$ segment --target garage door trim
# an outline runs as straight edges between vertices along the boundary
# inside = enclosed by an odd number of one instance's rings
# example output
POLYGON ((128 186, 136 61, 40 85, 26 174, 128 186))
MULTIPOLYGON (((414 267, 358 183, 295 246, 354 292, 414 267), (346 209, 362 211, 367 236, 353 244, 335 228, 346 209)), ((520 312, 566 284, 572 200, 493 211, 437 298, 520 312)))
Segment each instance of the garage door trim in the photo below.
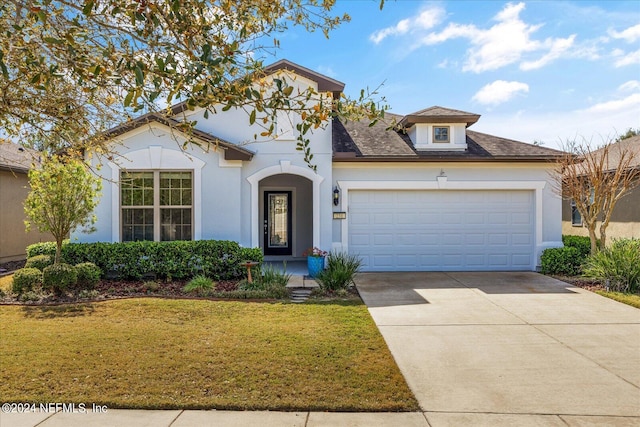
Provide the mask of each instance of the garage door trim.
MULTIPOLYGON (((348 212, 349 202, 349 191, 358 190, 442 190, 450 191, 457 190, 530 190, 534 192, 534 236, 535 240, 534 246, 537 253, 542 245, 542 234, 543 212, 542 206, 543 190, 546 185, 546 181, 448 181, 447 176, 439 176, 437 180, 431 181, 355 181, 341 180, 337 181, 337 185, 341 192, 341 197, 339 209, 348 212)), ((343 251, 348 251, 349 241, 349 220, 341 220, 341 246, 343 251)))

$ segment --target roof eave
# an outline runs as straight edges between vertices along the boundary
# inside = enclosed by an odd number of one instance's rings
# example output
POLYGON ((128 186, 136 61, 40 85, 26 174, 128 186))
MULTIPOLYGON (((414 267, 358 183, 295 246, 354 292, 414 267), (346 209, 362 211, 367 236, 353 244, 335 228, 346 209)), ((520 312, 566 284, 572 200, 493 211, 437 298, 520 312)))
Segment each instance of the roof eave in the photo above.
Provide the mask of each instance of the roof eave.
POLYGON ((491 162, 502 163, 506 162, 527 163, 547 163, 556 160, 556 157, 542 156, 531 157, 513 156, 486 157, 456 156, 431 156, 427 157, 423 156, 347 156, 340 152, 340 156, 333 155, 333 162, 382 162, 386 163, 391 162, 412 162, 419 163, 440 162, 444 161, 451 162, 491 162))
POLYGON ((468 127, 476 123, 479 119, 481 115, 454 115, 432 116, 407 115, 400 120, 399 125, 405 127, 410 127, 415 124, 426 123, 465 123, 467 128, 468 127))

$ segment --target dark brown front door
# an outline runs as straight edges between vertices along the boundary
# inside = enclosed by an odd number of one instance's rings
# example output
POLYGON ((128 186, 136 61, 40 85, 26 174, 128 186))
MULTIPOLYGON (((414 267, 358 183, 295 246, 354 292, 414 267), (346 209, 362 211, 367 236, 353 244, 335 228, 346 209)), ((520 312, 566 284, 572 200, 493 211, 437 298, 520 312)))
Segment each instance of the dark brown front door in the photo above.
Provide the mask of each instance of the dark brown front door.
POLYGON ((265 191, 264 196, 264 255, 292 255, 292 228, 291 191, 265 191))

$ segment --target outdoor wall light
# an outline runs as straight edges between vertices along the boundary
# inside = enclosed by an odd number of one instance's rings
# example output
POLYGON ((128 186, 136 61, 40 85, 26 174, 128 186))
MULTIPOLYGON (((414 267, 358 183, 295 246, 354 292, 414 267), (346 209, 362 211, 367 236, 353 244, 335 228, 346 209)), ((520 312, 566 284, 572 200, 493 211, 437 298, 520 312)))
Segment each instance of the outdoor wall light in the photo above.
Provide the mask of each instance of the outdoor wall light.
POLYGON ((340 197, 340 192, 336 185, 333 191, 333 202, 334 206, 338 206, 339 205, 340 197))

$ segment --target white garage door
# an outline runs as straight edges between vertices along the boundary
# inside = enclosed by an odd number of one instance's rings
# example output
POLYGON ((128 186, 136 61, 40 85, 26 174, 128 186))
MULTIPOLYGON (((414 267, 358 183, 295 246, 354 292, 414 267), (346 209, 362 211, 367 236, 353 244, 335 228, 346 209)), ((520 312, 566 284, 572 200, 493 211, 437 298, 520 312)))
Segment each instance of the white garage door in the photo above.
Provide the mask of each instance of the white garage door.
POLYGON ((532 191, 353 191, 349 192, 349 252, 362 256, 364 271, 470 271, 493 270, 532 270, 534 247, 534 212, 532 191))

